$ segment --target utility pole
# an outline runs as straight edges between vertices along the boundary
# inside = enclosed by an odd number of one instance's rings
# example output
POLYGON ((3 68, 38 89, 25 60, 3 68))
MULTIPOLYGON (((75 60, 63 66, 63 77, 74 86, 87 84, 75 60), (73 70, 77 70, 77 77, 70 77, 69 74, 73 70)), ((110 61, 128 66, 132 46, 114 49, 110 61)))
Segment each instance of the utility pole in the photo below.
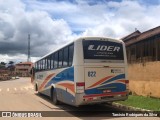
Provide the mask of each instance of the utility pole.
POLYGON ((30 34, 28 34, 28 57, 27 61, 30 62, 30 34))

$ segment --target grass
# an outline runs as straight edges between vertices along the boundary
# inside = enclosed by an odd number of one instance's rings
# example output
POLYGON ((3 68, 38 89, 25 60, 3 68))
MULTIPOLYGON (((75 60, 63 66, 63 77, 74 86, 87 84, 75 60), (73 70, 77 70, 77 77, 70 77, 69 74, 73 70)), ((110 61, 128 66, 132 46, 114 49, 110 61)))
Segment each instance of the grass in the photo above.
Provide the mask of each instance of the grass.
POLYGON ((126 101, 119 101, 118 103, 128 106, 131 106, 145 109, 149 110, 160 111, 160 99, 153 98, 147 97, 142 96, 130 95, 126 101))

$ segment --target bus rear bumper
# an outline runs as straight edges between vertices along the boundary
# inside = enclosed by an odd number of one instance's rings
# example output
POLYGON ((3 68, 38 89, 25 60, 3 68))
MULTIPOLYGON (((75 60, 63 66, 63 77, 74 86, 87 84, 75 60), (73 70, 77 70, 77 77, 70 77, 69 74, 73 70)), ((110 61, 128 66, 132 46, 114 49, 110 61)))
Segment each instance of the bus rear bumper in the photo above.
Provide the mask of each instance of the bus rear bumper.
POLYGON ((109 102, 119 101, 123 101, 127 99, 128 99, 128 95, 126 91, 125 94, 121 94, 110 96, 99 96, 99 95, 92 97, 92 95, 88 96, 84 95, 85 94, 81 95, 83 94, 76 95, 76 102, 77 100, 76 105, 77 106, 90 104, 97 104, 109 102))

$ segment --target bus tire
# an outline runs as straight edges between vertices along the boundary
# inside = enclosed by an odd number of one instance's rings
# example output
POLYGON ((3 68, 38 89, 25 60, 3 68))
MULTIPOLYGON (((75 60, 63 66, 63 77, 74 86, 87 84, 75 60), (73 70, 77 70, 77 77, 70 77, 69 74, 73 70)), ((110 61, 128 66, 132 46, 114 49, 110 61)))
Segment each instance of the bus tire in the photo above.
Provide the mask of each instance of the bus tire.
POLYGON ((38 87, 36 83, 35 86, 34 85, 35 88, 36 93, 38 91, 38 87))
POLYGON ((35 84, 35 90, 37 95, 40 95, 40 92, 38 90, 38 86, 39 85, 35 84))
POLYGON ((57 93, 55 89, 53 88, 51 88, 51 100, 52 100, 54 105, 58 105, 59 103, 59 101, 57 99, 57 93))

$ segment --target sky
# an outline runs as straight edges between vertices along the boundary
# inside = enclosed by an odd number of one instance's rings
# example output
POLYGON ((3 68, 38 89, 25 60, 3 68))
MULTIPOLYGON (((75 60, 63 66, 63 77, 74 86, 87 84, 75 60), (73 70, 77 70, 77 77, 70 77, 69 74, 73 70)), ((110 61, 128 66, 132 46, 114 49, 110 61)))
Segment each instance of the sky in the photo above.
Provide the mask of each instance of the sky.
POLYGON ((137 29, 143 32, 152 28, 156 27, 160 25, 160 0, 0 0, 0 62, 5 62, 14 61, 15 63, 19 62, 23 62, 27 60, 27 52, 28 34, 30 34, 31 46, 31 61, 34 62, 41 57, 51 52, 67 43, 72 41, 77 38, 83 36, 99 36, 115 38, 119 39, 133 32, 137 29))

